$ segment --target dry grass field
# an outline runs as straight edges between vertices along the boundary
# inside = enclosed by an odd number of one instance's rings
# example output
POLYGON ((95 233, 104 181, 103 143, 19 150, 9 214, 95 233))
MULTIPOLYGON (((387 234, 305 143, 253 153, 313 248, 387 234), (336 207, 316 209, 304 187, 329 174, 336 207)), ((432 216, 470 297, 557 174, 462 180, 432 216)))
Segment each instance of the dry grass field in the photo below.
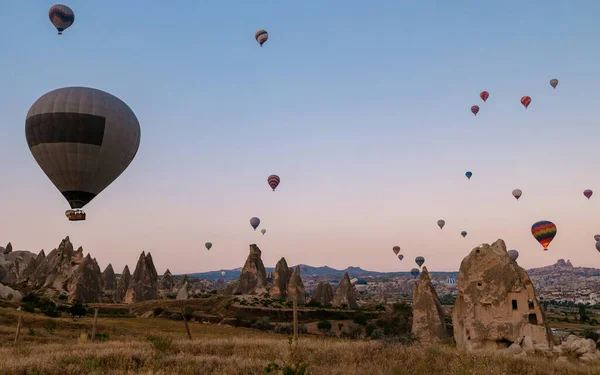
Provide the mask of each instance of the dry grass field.
MULTIPOLYGON (((87 316, 75 321, 69 318, 49 318, 39 314, 24 313, 21 337, 16 347, 12 346, 18 314, 14 309, 0 308, 0 374, 49 375, 92 374, 267 374, 265 368, 271 363, 276 363, 283 367, 287 364, 302 361, 308 365, 305 374, 339 375, 358 374, 387 374, 412 375, 447 374, 451 375, 516 374, 600 374, 600 368, 579 364, 557 365, 541 357, 518 359, 508 358, 498 355, 476 355, 461 353, 453 348, 443 346, 426 349, 377 341, 353 340, 307 335, 301 335, 298 347, 290 347, 287 336, 250 329, 195 323, 189 323, 193 341, 187 338, 182 322, 152 318, 99 318, 97 332, 102 336, 94 342, 89 341, 87 333, 92 326, 92 318, 87 316)), ((270 374, 285 374, 273 370, 270 374)))

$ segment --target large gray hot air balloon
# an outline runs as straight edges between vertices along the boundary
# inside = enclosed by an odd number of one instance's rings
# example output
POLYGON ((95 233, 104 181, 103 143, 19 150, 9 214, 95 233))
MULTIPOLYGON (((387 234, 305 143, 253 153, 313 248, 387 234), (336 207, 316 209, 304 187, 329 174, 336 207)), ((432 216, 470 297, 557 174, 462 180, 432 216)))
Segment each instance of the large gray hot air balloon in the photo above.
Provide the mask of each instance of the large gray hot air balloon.
POLYGON ((51 91, 43 95, 31 106, 26 117, 25 133, 29 149, 40 167, 69 203, 72 209, 66 212, 70 220, 85 220, 85 214, 80 210, 115 180, 129 165, 138 151, 141 133, 139 122, 132 110, 120 99, 110 94, 96 89, 83 87, 66 87, 51 91))
POLYGON ((443 228, 445 225, 445 220, 441 219, 439 221, 438 219, 437 225, 441 228, 439 229, 443 229, 443 228))
POLYGON ((595 247, 596 245, 596 249, 600 252, 600 241, 597 241, 595 247))
POLYGON ((518 251, 513 249, 507 251, 508 254, 510 259, 514 261, 516 261, 518 259, 519 255, 518 251))
POLYGON ((255 231, 260 224, 260 219, 256 217, 252 217, 250 220, 250 224, 253 228, 255 231))

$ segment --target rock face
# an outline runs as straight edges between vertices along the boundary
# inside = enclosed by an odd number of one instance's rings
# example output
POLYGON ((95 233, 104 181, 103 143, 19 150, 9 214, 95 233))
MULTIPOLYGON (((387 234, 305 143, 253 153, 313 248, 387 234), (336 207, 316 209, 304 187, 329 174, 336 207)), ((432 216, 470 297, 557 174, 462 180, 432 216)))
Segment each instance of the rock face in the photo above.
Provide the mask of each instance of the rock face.
POLYGON ((287 264, 286 260, 282 257, 277 263, 274 271, 272 285, 270 291, 272 298, 276 299, 285 300, 287 296, 287 292, 289 283, 293 272, 290 272, 290 269, 287 264))
POLYGON ((20 292, 13 289, 0 283, 0 299, 2 299, 14 301, 21 301, 22 297, 21 293, 20 292))
POLYGON ((227 290, 227 294, 234 294, 238 293, 245 294, 262 294, 266 292, 267 283, 265 267, 261 259, 261 251, 256 244, 250 244, 250 253, 244 265, 239 279, 235 282, 230 284, 227 290))
POLYGON ((88 254, 74 271, 69 279, 67 286, 68 296, 69 301, 96 302, 100 302, 103 292, 103 280, 101 271, 95 259, 92 259, 90 255, 88 254))
POLYGON ((131 283, 123 300, 124 303, 132 303, 158 299, 158 276, 150 252, 146 255, 143 251, 139 258, 133 275, 131 279, 131 283))
POLYGON ((27 283, 32 275, 33 275, 35 271, 44 260, 46 257, 43 248, 38 255, 30 261, 19 277, 16 283, 27 283))
POLYGON ((169 269, 167 269, 160 280, 159 285, 159 289, 164 290, 168 292, 170 292, 173 290, 174 284, 173 278, 171 273, 169 269))
POLYGON ((351 284, 349 276, 347 271, 343 276, 336 290, 332 301, 332 305, 336 306, 340 306, 345 305, 351 309, 355 309, 359 307, 356 301, 356 292, 353 285, 351 284))
POLYGON ((458 294, 453 311, 453 323, 454 335, 458 349, 470 350, 481 349, 498 349, 507 348, 524 337, 529 336, 534 344, 542 344, 552 347, 551 334, 547 326, 544 314, 536 297, 534 287, 526 271, 509 259, 504 241, 500 239, 491 245, 483 244, 475 248, 471 252, 461 263, 458 285, 458 294))
POLYGON ((104 271, 103 270, 102 276, 104 283, 105 290, 115 290, 117 282, 116 279, 112 264, 109 264, 104 271))
POLYGON ((420 344, 426 347, 431 346, 442 340, 448 338, 448 334, 445 322, 445 314, 436 292, 432 284, 430 276, 426 267, 423 267, 418 284, 416 284, 413 295, 413 315, 412 332, 415 337, 417 337, 420 344))
POLYGON ((298 305, 304 305, 306 302, 305 294, 306 296, 305 288, 302 279, 300 275, 300 268, 301 267, 297 266, 292 275, 288 286, 287 295, 287 301, 293 301, 295 300, 298 305))
POLYGON ((115 295, 115 302, 119 303, 123 302, 128 291, 131 285, 131 275, 128 266, 126 265, 123 271, 119 280, 117 281, 117 285, 115 295))
POLYGON ((13 248, 11 242, 9 242, 5 248, 3 250, 3 254, 5 254, 5 255, 13 251, 13 248))
POLYGON ((186 281, 184 283, 179 289, 177 293, 176 300, 185 300, 189 298, 189 292, 191 288, 190 284, 186 281))
POLYGON ((324 305, 330 303, 333 299, 333 290, 330 284, 326 282, 321 281, 315 288, 314 294, 312 299, 324 305))
POLYGON ((18 280, 22 278, 22 274, 32 260, 36 258, 35 254, 28 251, 12 251, 12 246, 10 243, 6 247, 11 250, 9 251, 5 249, 0 252, 0 282, 6 285, 10 285, 15 284, 18 280))

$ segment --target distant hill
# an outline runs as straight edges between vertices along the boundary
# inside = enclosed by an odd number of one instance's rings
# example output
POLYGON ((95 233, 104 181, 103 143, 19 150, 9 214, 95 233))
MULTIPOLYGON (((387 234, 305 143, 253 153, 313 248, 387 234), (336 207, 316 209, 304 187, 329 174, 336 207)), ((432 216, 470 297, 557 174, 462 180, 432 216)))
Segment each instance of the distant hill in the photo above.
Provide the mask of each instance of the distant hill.
POLYGON ((600 276, 600 269, 593 268, 589 267, 574 267, 570 261, 570 260, 559 259, 555 264, 543 267, 529 269, 527 273, 531 276, 556 275, 557 274, 570 274, 582 276, 600 276))

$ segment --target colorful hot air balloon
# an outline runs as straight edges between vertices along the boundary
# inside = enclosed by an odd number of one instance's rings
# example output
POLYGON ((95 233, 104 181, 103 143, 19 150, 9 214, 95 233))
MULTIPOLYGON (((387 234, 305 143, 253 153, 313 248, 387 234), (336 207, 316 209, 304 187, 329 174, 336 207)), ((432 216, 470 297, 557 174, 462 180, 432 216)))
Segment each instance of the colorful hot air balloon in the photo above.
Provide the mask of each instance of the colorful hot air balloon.
POLYGON ((482 91, 480 94, 480 97, 485 103, 486 101, 489 97, 489 93, 486 91, 482 91))
POLYGON ((420 267, 424 264, 425 260, 424 257, 420 256, 417 256, 415 259, 415 263, 420 267))
POLYGON ((518 200, 522 195, 522 191, 519 189, 515 189, 512 191, 512 195, 518 200))
POLYGON ((472 177, 473 173, 471 171, 467 171, 465 174, 465 176, 469 179, 472 177))
POLYGON ((402 249, 398 246, 394 246, 393 249, 393 251, 397 256, 400 251, 402 249))
POLYGON ((398 257, 399 260, 402 261, 404 257, 404 255, 403 254, 399 254, 398 257))
POLYGON ((266 229, 262 228, 264 229, 261 229, 261 233, 264 235, 266 233, 266 229))
POLYGON ((264 43, 268 40, 268 35, 267 31, 260 29, 262 30, 258 30, 255 34, 255 38, 256 40, 260 45, 262 47, 264 43))
POLYGON ((600 234, 596 234, 594 237, 595 242, 596 241, 600 241, 600 234))
POLYGON ((437 225, 441 228, 439 229, 443 229, 443 228, 445 225, 445 220, 441 219, 437 221, 437 225))
POLYGON ((509 258, 514 261, 516 261, 519 256, 519 254, 517 250, 516 250, 513 249, 508 251, 509 258))
POLYGON ((52 6, 49 10, 49 18, 51 22, 56 28, 58 31, 58 35, 62 35, 62 32, 71 26, 74 22, 75 15, 71 8, 65 5, 57 4, 52 6))
POLYGON ((209 250, 211 249, 212 245, 212 243, 210 242, 206 242, 205 245, 206 249, 209 250))
POLYGON ((585 197, 586 197, 588 198, 589 200, 593 193, 593 191, 589 189, 588 189, 586 189, 583 193, 585 197))
POLYGON ((29 109, 25 123, 25 133, 28 146, 34 158, 44 172, 69 203, 73 211, 79 211, 115 180, 129 165, 136 155, 139 146, 141 133, 139 122, 131 109, 122 101, 113 95, 92 88, 78 87, 67 87, 51 91, 41 96, 29 109))
POLYGON ((256 217, 252 217, 250 220, 250 224, 253 228, 255 231, 260 224, 260 219, 256 217))
POLYGON ((467 236, 467 232, 466 231, 462 231, 461 234, 461 235, 463 238, 467 236))
POLYGON ((555 89, 558 84, 558 79, 554 78, 550 80, 550 85, 555 89))
POLYGON ((420 270, 416 268, 414 268, 410 271, 412 275, 416 277, 419 276, 420 272, 420 270))
POLYGON ((531 102, 531 98, 528 96, 523 96, 520 101, 521 101, 521 104, 527 109, 531 102))
POLYGON ((551 242, 557 234, 557 228, 555 224, 549 221, 540 221, 533 224, 531 230, 532 234, 537 241, 542 245, 544 250, 546 250, 551 242))
POLYGON ((268 177, 268 183, 274 192, 280 182, 280 180, 279 176, 275 175, 272 175, 268 177))
POLYGON ((596 245, 596 249, 600 252, 600 241, 597 241, 595 247, 596 245))
POLYGON ((475 105, 471 107, 471 112, 476 116, 479 111, 479 106, 475 105))

